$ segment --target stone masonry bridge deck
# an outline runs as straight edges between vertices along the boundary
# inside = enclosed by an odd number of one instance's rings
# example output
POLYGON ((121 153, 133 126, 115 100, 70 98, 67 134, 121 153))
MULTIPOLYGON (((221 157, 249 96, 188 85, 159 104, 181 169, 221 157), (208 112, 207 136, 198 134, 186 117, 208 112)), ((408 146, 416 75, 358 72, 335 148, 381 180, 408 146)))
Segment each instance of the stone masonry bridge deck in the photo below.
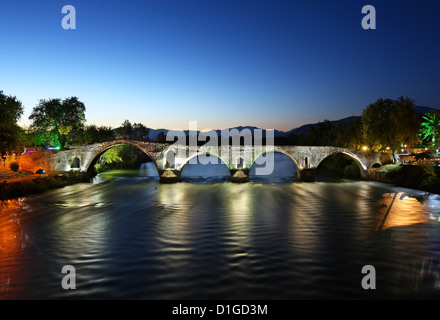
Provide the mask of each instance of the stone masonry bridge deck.
POLYGON ((303 181, 314 181, 315 170, 324 159, 333 154, 342 153, 352 157, 359 166, 362 178, 367 178, 368 171, 375 164, 381 164, 381 154, 344 148, 324 146, 245 146, 238 147, 232 146, 205 146, 191 147, 185 146, 181 147, 168 143, 147 142, 125 139, 118 139, 110 141, 67 148, 61 151, 48 151, 31 154, 34 163, 33 168, 40 167, 48 171, 65 171, 78 170, 91 174, 95 163, 104 152, 117 145, 131 145, 146 153, 154 163, 158 171, 161 182, 178 182, 183 168, 187 163, 191 163, 200 155, 208 155, 206 159, 210 159, 211 163, 220 163, 219 158, 227 166, 231 174, 231 182, 245 182, 249 180, 249 172, 254 162, 260 163, 260 167, 267 167, 269 174, 273 152, 277 152, 287 155, 294 163, 297 169, 298 178, 303 181))

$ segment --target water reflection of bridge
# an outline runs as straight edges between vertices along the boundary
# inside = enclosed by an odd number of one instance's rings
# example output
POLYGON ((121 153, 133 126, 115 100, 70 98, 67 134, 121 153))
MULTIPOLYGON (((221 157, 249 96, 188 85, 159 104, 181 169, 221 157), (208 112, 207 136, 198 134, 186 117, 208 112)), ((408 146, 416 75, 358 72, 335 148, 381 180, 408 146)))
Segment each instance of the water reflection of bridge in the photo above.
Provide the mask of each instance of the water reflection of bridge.
POLYGON ((46 166, 55 171, 69 171, 75 169, 89 173, 102 154, 109 149, 118 145, 131 145, 146 153, 154 163, 158 171, 161 182, 176 182, 180 181, 181 172, 185 165, 192 162, 199 156, 205 156, 210 163, 224 163, 228 168, 231 174, 231 182, 245 182, 249 180, 249 172, 254 163, 259 163, 263 169, 270 173, 270 167, 273 163, 273 152, 278 152, 290 157, 297 169, 298 178, 303 181, 314 181, 315 171, 321 162, 331 155, 341 153, 350 156, 360 168, 361 176, 365 178, 369 169, 377 163, 381 163, 380 154, 351 149, 325 146, 217 146, 178 147, 174 144, 166 143, 147 142, 125 139, 118 139, 110 141, 80 146, 70 147, 69 149, 56 152, 49 152, 46 157, 41 157, 40 167, 46 166))

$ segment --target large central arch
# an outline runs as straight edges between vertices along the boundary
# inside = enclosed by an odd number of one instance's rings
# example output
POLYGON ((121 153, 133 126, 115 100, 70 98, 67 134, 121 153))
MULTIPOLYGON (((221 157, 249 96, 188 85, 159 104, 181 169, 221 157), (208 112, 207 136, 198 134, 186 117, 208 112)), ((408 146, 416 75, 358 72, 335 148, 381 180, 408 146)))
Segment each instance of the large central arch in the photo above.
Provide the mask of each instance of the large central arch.
MULTIPOLYGON (((298 178, 301 178, 299 177, 300 173, 300 169, 296 160, 288 153, 281 149, 275 148, 272 150, 264 150, 255 156, 252 162, 248 167, 249 170, 251 170, 257 160, 264 155, 266 155, 267 158, 267 154, 273 153, 274 157, 276 153, 282 154, 291 160, 296 169, 296 173, 298 178)), ((275 166, 276 164, 274 161, 273 165, 275 166)))
POLYGON ((362 173, 362 171, 364 171, 368 170, 368 167, 365 166, 362 161, 357 155, 347 151, 343 150, 336 150, 324 156, 319 162, 317 166, 318 167, 324 160, 333 155, 338 154, 344 154, 348 156, 352 159, 354 160, 354 161, 358 166, 362 173))
POLYGON ((182 182, 185 179, 191 179, 197 177, 205 178, 210 177, 208 178, 215 177, 222 178, 231 176, 231 169, 225 161, 220 157, 216 154, 212 153, 208 154, 204 152, 200 152, 184 160, 184 162, 180 168, 182 182), (199 167, 195 167, 202 170, 196 172, 201 175, 197 175, 192 174, 188 175, 189 171, 184 169, 190 169, 188 168, 193 165, 200 166, 210 166, 207 168, 214 170, 214 174, 208 170, 199 167), (205 158, 206 162, 208 157, 215 157, 216 162, 212 163, 211 162, 205 163, 199 160, 205 158), (196 160, 198 163, 191 163, 191 160, 196 160), (216 169, 215 168, 219 167, 222 169, 220 170, 216 169), (223 170, 225 172, 219 172, 223 170))
POLYGON ((345 150, 335 150, 326 155, 321 159, 316 167, 317 170, 323 162, 327 159, 333 156, 338 154, 342 154, 347 156, 356 163, 357 167, 358 165, 360 177, 364 178, 367 174, 368 168, 363 162, 356 154, 349 152, 345 150))
POLYGON ((93 172, 93 168, 96 163, 103 154, 108 150, 114 147, 121 145, 128 145, 132 146, 145 153, 151 160, 154 164, 159 173, 157 162, 153 155, 145 148, 144 148, 134 141, 123 139, 118 140, 114 140, 104 144, 99 148, 98 148, 87 157, 84 159, 84 163, 81 167, 86 174, 90 174, 93 172))

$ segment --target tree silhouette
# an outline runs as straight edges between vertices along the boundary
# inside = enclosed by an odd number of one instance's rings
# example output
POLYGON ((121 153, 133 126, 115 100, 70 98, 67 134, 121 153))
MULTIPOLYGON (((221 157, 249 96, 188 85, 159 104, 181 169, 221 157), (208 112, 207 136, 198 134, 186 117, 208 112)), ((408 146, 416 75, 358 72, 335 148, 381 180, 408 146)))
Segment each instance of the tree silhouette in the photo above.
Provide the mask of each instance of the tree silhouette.
POLYGON ((132 139, 145 141, 149 141, 149 129, 145 127, 142 123, 134 123, 133 126, 132 139))
POLYGON ((369 105, 363 110, 362 119, 363 138, 366 144, 374 151, 380 151, 388 147, 392 150, 398 150, 404 143, 409 145, 417 143, 417 136, 420 120, 414 108, 414 103, 411 99, 401 97, 396 100, 386 99, 379 99, 374 103, 369 105))
POLYGON ((18 121, 23 113, 23 107, 20 101, 18 101, 16 97, 3 95, 3 91, 0 91, 0 154, 3 155, 17 150, 21 147, 19 142, 20 138, 21 128, 17 124, 18 121))
POLYGON ((157 142, 163 143, 166 142, 166 136, 162 131, 158 133, 157 138, 156 137, 157 142))
POLYGON ((125 120, 122 124, 122 126, 116 129, 116 138, 123 138, 130 139, 132 135, 133 131, 133 127, 130 121, 129 120, 125 120))

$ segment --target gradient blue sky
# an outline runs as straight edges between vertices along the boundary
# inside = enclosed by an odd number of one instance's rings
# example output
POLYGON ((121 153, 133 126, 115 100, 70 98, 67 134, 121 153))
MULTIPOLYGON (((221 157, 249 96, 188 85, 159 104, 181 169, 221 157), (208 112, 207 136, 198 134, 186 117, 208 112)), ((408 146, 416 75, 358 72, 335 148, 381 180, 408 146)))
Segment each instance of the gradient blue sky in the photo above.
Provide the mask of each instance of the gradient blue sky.
POLYGON ((339 0, 325 1, 224 0, 80 1, 76 0, 30 1, 2 1, 0 9, 0 90, 18 97, 26 108, 20 124, 27 125, 33 107, 42 99, 76 96, 87 105, 86 117, 88 124, 117 126, 126 119, 154 128, 188 128, 188 121, 197 120, 199 129, 210 128, 218 129, 239 125, 253 125, 265 128, 288 130, 306 123, 337 119, 353 115, 360 115, 364 107, 378 98, 411 97, 418 104, 440 109, 440 5, 438 1, 339 0), (64 30, 61 26, 62 6, 75 5, 77 13, 77 30, 64 30), (367 4, 375 5, 377 13, 377 30, 363 30, 361 8, 367 4))

